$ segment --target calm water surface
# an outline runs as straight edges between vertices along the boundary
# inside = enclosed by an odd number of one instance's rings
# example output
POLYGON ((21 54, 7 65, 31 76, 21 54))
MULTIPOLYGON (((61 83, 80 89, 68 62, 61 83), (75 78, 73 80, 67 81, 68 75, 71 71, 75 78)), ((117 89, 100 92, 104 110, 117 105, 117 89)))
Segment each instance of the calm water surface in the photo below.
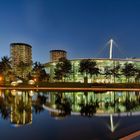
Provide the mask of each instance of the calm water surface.
POLYGON ((13 139, 16 140, 32 140, 30 139, 39 140, 92 140, 97 139, 101 140, 110 139, 117 139, 124 136, 136 131, 140 129, 140 92, 108 92, 102 93, 98 92, 56 92, 26 91, 6 90, 4 91, 0 91, 0 139, 5 140, 13 139))

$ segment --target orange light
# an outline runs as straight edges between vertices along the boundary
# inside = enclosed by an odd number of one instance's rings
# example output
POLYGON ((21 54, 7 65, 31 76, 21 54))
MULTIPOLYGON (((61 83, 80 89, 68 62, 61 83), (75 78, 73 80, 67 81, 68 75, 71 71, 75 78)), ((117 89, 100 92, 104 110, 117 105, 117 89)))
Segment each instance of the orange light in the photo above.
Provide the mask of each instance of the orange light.
POLYGON ((2 81, 2 77, 0 75, 0 81, 2 81))

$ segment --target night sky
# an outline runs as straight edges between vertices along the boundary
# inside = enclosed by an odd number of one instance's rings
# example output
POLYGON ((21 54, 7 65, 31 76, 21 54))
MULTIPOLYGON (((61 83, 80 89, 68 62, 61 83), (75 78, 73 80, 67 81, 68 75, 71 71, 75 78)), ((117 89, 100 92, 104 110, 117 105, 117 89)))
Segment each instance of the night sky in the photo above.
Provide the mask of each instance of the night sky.
POLYGON ((0 0, 0 57, 5 56, 5 55, 10 56, 10 49, 9 44, 13 42, 23 42, 32 45, 33 57, 33 61, 39 61, 44 63, 49 61, 49 51, 52 49, 63 49, 67 51, 69 59, 81 58, 104 57, 108 57, 108 48, 107 42, 110 38, 114 39, 117 45, 114 49, 113 57, 136 57, 140 58, 140 0, 0 0))

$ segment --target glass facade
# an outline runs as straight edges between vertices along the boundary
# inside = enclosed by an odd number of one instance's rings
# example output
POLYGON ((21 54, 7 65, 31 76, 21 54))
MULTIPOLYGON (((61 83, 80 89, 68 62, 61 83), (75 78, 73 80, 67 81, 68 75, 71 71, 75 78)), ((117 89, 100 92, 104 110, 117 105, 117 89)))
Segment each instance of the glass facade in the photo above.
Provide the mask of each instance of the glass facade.
MULTIPOLYGON (((114 79, 112 76, 110 78, 106 78, 104 74, 105 69, 106 67, 111 68, 116 67, 114 66, 120 65, 121 68, 123 68, 125 63, 130 63, 135 64, 133 65, 137 68, 140 68, 140 60, 134 59, 91 59, 91 60, 96 62, 97 64, 97 66, 100 70, 100 74, 97 76, 92 77, 92 79, 89 75, 88 79, 88 83, 94 83, 92 82, 103 83, 113 83, 114 79)), ((80 61, 83 59, 76 59, 74 60, 70 60, 70 61, 72 65, 72 72, 69 77, 69 78, 66 79, 67 82, 84 82, 84 75, 82 75, 79 71, 80 61)), ((55 82, 54 78, 55 74, 54 76, 54 71, 55 67, 58 62, 51 62, 46 64, 46 70, 49 74, 50 72, 50 82, 55 82)), ((120 78, 116 78, 115 81, 116 82, 121 83, 126 82, 126 77, 122 75, 120 76, 118 77, 120 78)), ((133 83, 135 80, 135 78, 132 77, 131 80, 133 83)), ((121 73, 121 69, 120 72, 118 73, 121 73)))

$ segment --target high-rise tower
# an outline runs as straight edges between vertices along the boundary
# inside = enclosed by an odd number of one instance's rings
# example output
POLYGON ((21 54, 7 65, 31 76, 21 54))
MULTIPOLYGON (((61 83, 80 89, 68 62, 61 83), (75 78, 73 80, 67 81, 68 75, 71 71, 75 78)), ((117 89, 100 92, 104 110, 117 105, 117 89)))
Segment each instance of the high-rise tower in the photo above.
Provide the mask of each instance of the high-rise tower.
POLYGON ((58 61, 59 61, 60 58, 67 58, 67 52, 63 50, 51 50, 50 53, 50 60, 51 62, 58 61))
POLYGON ((32 46, 28 44, 22 43, 11 43, 10 45, 11 57, 12 67, 15 72, 17 72, 17 66, 22 62, 27 65, 30 66, 31 66, 32 62, 32 46))

